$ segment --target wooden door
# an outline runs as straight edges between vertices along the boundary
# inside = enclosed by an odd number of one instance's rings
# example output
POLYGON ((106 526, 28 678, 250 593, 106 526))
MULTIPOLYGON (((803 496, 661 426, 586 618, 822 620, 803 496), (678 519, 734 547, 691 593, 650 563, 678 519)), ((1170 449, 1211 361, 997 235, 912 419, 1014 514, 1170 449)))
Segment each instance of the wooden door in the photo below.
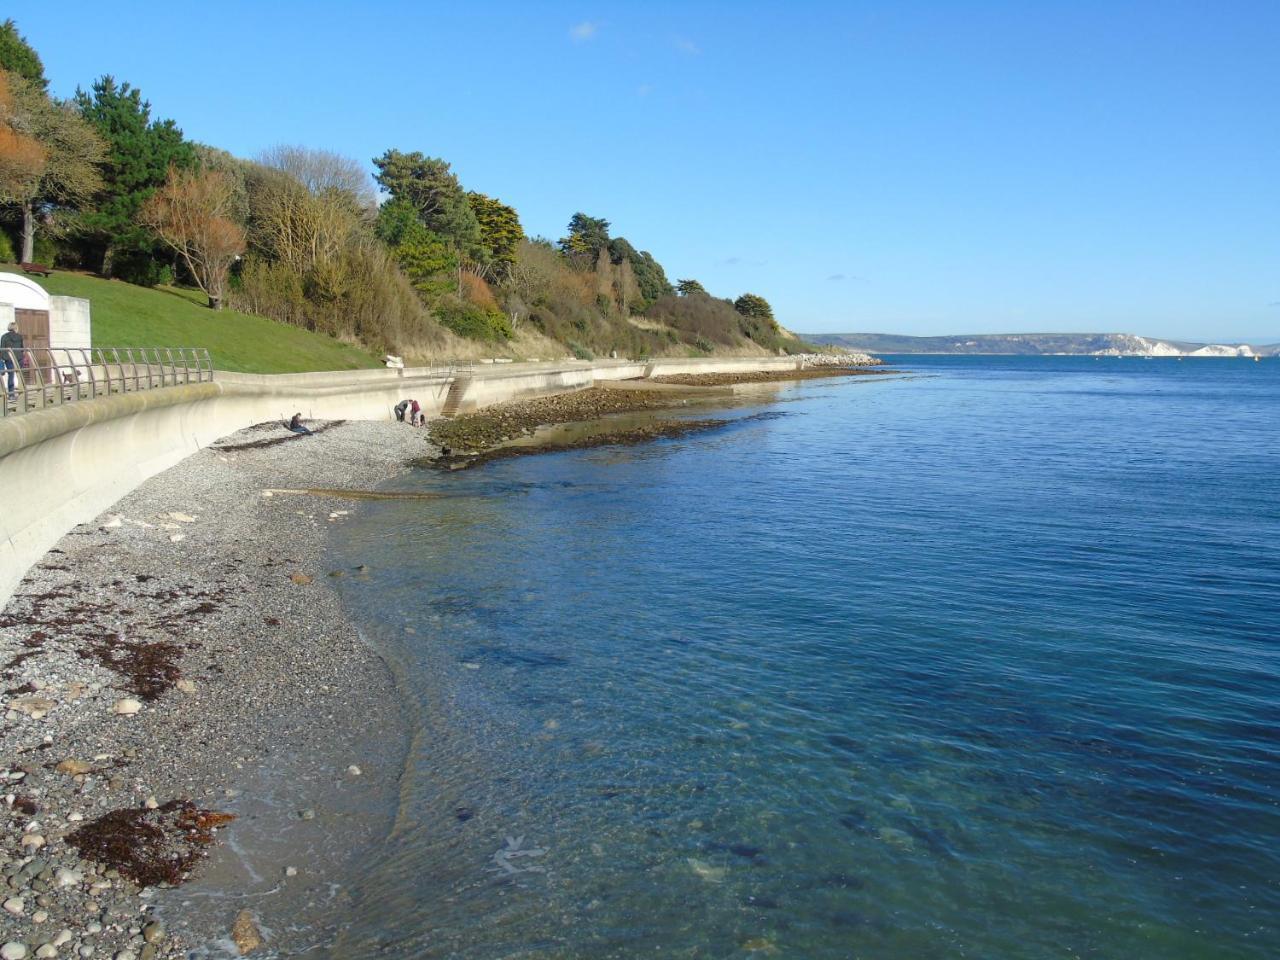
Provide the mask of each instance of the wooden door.
POLYGON ((41 362, 41 358, 47 358, 50 344, 50 316, 48 311, 19 308, 14 311, 18 331, 23 339, 26 356, 25 363, 24 381, 29 384, 38 383, 38 372, 31 368, 41 362))

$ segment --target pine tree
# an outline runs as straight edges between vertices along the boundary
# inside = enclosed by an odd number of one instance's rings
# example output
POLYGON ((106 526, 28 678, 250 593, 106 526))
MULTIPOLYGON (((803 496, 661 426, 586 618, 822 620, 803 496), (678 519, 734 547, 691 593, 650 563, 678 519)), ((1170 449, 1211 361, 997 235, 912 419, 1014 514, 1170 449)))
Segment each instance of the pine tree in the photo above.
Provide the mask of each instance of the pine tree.
POLYGON ((103 186, 94 199, 94 209, 84 215, 80 234, 87 258, 106 276, 118 275, 144 282, 155 282, 155 243, 150 233, 137 222, 144 203, 165 183, 170 167, 187 168, 195 164, 195 150, 172 120, 151 120, 151 105, 128 82, 118 85, 112 76, 102 76, 88 92, 77 90, 74 100, 82 115, 107 143, 107 154, 103 169, 103 186))
POLYGON ((16 74, 43 92, 47 91, 48 85, 42 62, 38 54, 18 31, 15 21, 9 18, 0 27, 0 68, 16 74))

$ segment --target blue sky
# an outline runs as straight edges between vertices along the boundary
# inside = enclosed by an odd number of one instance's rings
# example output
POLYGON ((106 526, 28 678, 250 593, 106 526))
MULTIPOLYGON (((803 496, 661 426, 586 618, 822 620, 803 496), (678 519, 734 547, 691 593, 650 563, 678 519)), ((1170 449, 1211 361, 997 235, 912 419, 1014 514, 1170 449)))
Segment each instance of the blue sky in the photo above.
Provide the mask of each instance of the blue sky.
POLYGON ((770 299, 783 323, 802 331, 867 330, 923 334, 1026 331, 1118 331, 1196 340, 1280 340, 1280 2, 1078 2, 546 3, 517 3, 29 4, 16 19, 43 58, 55 92, 66 96, 105 72, 140 86, 159 116, 173 117, 190 137, 248 157, 277 142, 324 147, 367 161, 390 146, 449 159, 465 185, 515 205, 529 233, 558 238, 577 209, 612 221, 614 233, 653 253, 673 277, 696 277, 718 296, 754 291, 770 299))

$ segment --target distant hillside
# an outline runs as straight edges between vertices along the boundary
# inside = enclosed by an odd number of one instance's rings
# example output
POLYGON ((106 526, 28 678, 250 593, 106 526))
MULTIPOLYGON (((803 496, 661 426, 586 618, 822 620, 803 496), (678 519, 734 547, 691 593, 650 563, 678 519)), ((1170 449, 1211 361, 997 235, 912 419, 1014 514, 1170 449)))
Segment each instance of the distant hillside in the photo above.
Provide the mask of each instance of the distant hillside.
POLYGON ((800 334, 803 339, 813 343, 881 354, 986 354, 1023 355, 1180 356, 1280 356, 1280 345, 1210 344, 1156 339, 1127 334, 1002 334, 923 337, 876 333, 841 333, 837 334, 800 334))

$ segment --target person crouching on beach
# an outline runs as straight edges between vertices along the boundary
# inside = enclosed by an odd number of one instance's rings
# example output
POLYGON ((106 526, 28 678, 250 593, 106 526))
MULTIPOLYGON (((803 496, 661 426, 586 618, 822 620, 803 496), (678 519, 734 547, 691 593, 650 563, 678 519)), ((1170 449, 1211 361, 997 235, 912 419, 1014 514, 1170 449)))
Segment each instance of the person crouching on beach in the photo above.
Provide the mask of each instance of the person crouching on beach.
POLYGON ((302 423, 301 412, 296 412, 289 422, 288 429, 295 434, 309 435, 313 432, 302 423))
POLYGON ((421 408, 418 402, 414 399, 405 399, 396 405, 394 410, 397 421, 401 422, 405 422, 407 415, 409 424, 417 427, 421 412, 421 408))

